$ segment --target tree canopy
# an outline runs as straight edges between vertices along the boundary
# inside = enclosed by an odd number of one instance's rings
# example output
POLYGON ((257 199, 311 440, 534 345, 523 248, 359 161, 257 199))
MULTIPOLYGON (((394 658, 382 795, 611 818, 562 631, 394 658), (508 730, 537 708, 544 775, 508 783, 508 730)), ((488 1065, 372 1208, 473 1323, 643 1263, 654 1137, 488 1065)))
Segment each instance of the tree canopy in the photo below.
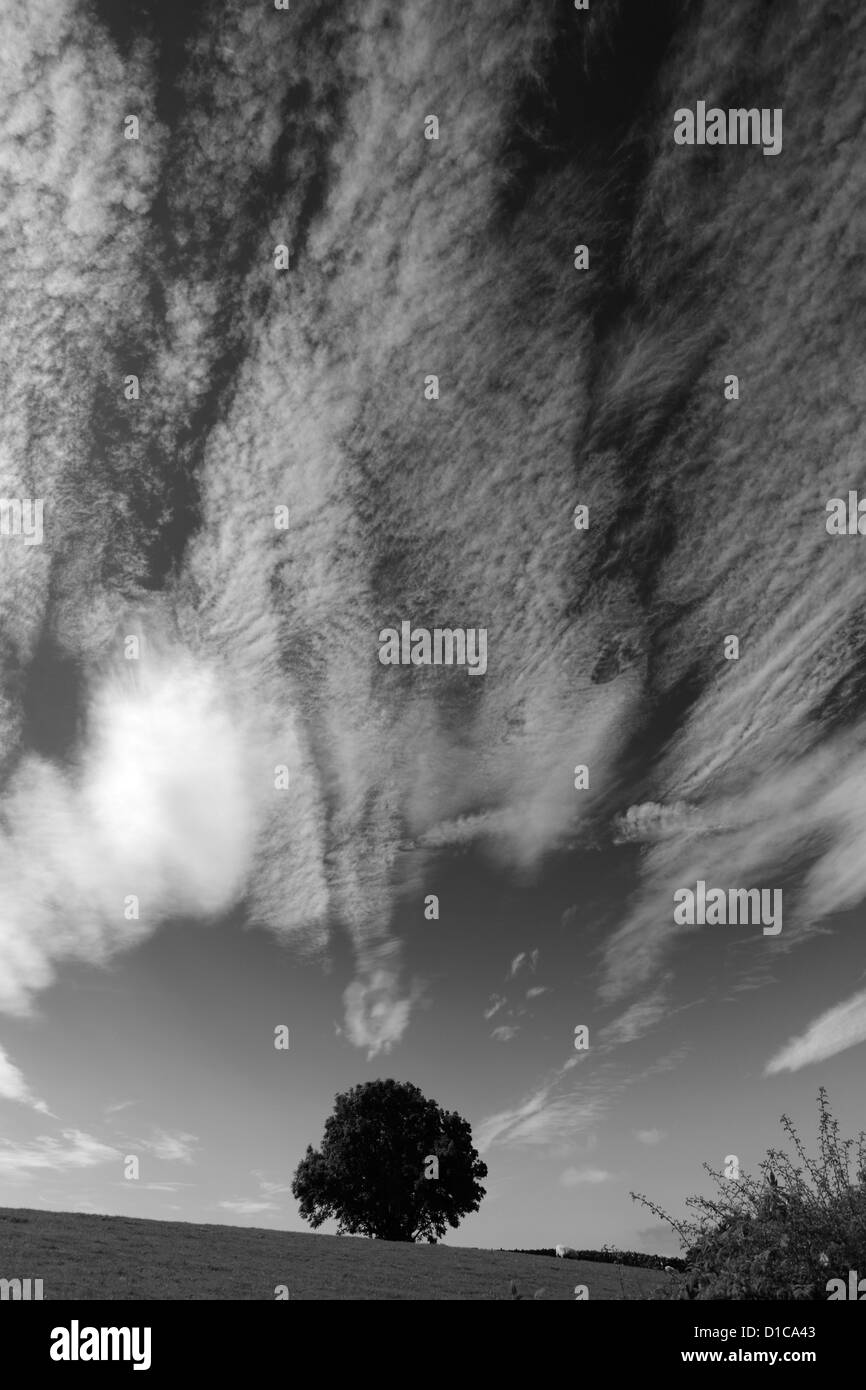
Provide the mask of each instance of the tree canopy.
POLYGON ((412 1084, 389 1079, 367 1082, 336 1096, 334 1113, 327 1119, 321 1148, 308 1147, 291 1184, 303 1218, 315 1229, 330 1218, 338 1220, 340 1234, 358 1234, 399 1241, 441 1238, 448 1225, 455 1228, 467 1213, 478 1210, 486 1191, 478 1182, 488 1174, 473 1145, 470 1126, 458 1113, 445 1111, 412 1084))

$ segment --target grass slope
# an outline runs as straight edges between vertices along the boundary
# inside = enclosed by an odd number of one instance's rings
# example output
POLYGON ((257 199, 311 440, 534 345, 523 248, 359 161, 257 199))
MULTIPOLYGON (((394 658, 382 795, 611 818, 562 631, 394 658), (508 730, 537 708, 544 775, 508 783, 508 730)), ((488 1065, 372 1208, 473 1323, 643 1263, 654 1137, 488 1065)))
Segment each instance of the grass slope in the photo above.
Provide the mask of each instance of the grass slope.
POLYGON ((399 1300, 508 1299, 511 1279, 522 1296, 531 1298, 539 1287, 545 1289, 544 1299, 573 1299, 575 1284, 587 1284, 590 1299, 648 1299, 669 1277, 652 1270, 479 1249, 406 1244, 292 1232, 32 1210, 0 1209, 0 1278, 42 1278, 45 1300, 78 1299, 273 1300, 275 1285, 286 1285, 292 1300, 399 1300))

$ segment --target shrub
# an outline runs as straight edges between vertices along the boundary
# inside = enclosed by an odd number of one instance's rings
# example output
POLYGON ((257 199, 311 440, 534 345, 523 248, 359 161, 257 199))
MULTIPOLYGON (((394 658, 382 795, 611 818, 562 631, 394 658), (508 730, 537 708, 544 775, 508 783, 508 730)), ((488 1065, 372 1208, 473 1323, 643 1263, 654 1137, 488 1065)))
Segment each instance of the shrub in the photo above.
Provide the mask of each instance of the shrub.
POLYGON ((795 1157, 773 1148, 759 1166, 764 1180, 743 1173, 736 1181, 703 1164, 718 1187, 718 1197, 690 1197, 685 1205, 696 1215, 677 1222, 643 1194, 630 1194, 673 1228, 685 1251, 685 1270, 661 1296, 666 1298, 704 1300, 825 1300, 829 1278, 847 1279, 849 1269, 866 1269, 866 1134, 861 1131, 857 1140, 840 1140, 838 1122, 831 1116, 826 1089, 818 1092, 818 1157, 810 1159, 791 1120, 783 1115, 780 1121, 795 1150, 795 1157))
MULTIPOLYGON (((677 1257, 660 1256, 641 1252, 619 1250, 612 1246, 606 1245, 600 1250, 577 1250, 565 1258, 597 1262, 618 1264, 650 1269, 663 1270, 665 1266, 684 1267, 685 1262, 677 1257)), ((513 1250, 508 1253, 542 1255, 555 1257, 555 1248, 513 1250)))

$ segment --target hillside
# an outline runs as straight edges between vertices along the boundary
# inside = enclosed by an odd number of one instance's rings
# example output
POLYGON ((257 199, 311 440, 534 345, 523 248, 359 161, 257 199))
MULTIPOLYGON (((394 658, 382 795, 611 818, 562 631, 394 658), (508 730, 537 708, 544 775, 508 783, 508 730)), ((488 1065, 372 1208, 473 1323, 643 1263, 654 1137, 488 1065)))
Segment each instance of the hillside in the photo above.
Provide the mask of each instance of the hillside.
POLYGON ((528 1298, 544 1287, 544 1299, 573 1300, 575 1284, 587 1284, 590 1299, 648 1299, 669 1277, 651 1270, 480 1249, 402 1244, 304 1233, 32 1210, 0 1209, 0 1278, 42 1278, 45 1300, 77 1299, 274 1300, 275 1285, 287 1285, 291 1300, 391 1300, 508 1299, 511 1279, 528 1298))

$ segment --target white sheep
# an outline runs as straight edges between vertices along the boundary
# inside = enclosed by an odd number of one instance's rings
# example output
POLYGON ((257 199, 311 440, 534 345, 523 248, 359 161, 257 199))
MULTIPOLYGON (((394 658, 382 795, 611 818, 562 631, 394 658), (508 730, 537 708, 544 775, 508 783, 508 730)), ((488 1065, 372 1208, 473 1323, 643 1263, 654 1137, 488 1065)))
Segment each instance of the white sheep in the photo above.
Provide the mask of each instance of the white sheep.
POLYGON ((562 1245, 557 1245, 555 1248, 555 1253, 557 1257, 564 1258, 572 1256, 576 1253, 573 1248, 562 1245))

